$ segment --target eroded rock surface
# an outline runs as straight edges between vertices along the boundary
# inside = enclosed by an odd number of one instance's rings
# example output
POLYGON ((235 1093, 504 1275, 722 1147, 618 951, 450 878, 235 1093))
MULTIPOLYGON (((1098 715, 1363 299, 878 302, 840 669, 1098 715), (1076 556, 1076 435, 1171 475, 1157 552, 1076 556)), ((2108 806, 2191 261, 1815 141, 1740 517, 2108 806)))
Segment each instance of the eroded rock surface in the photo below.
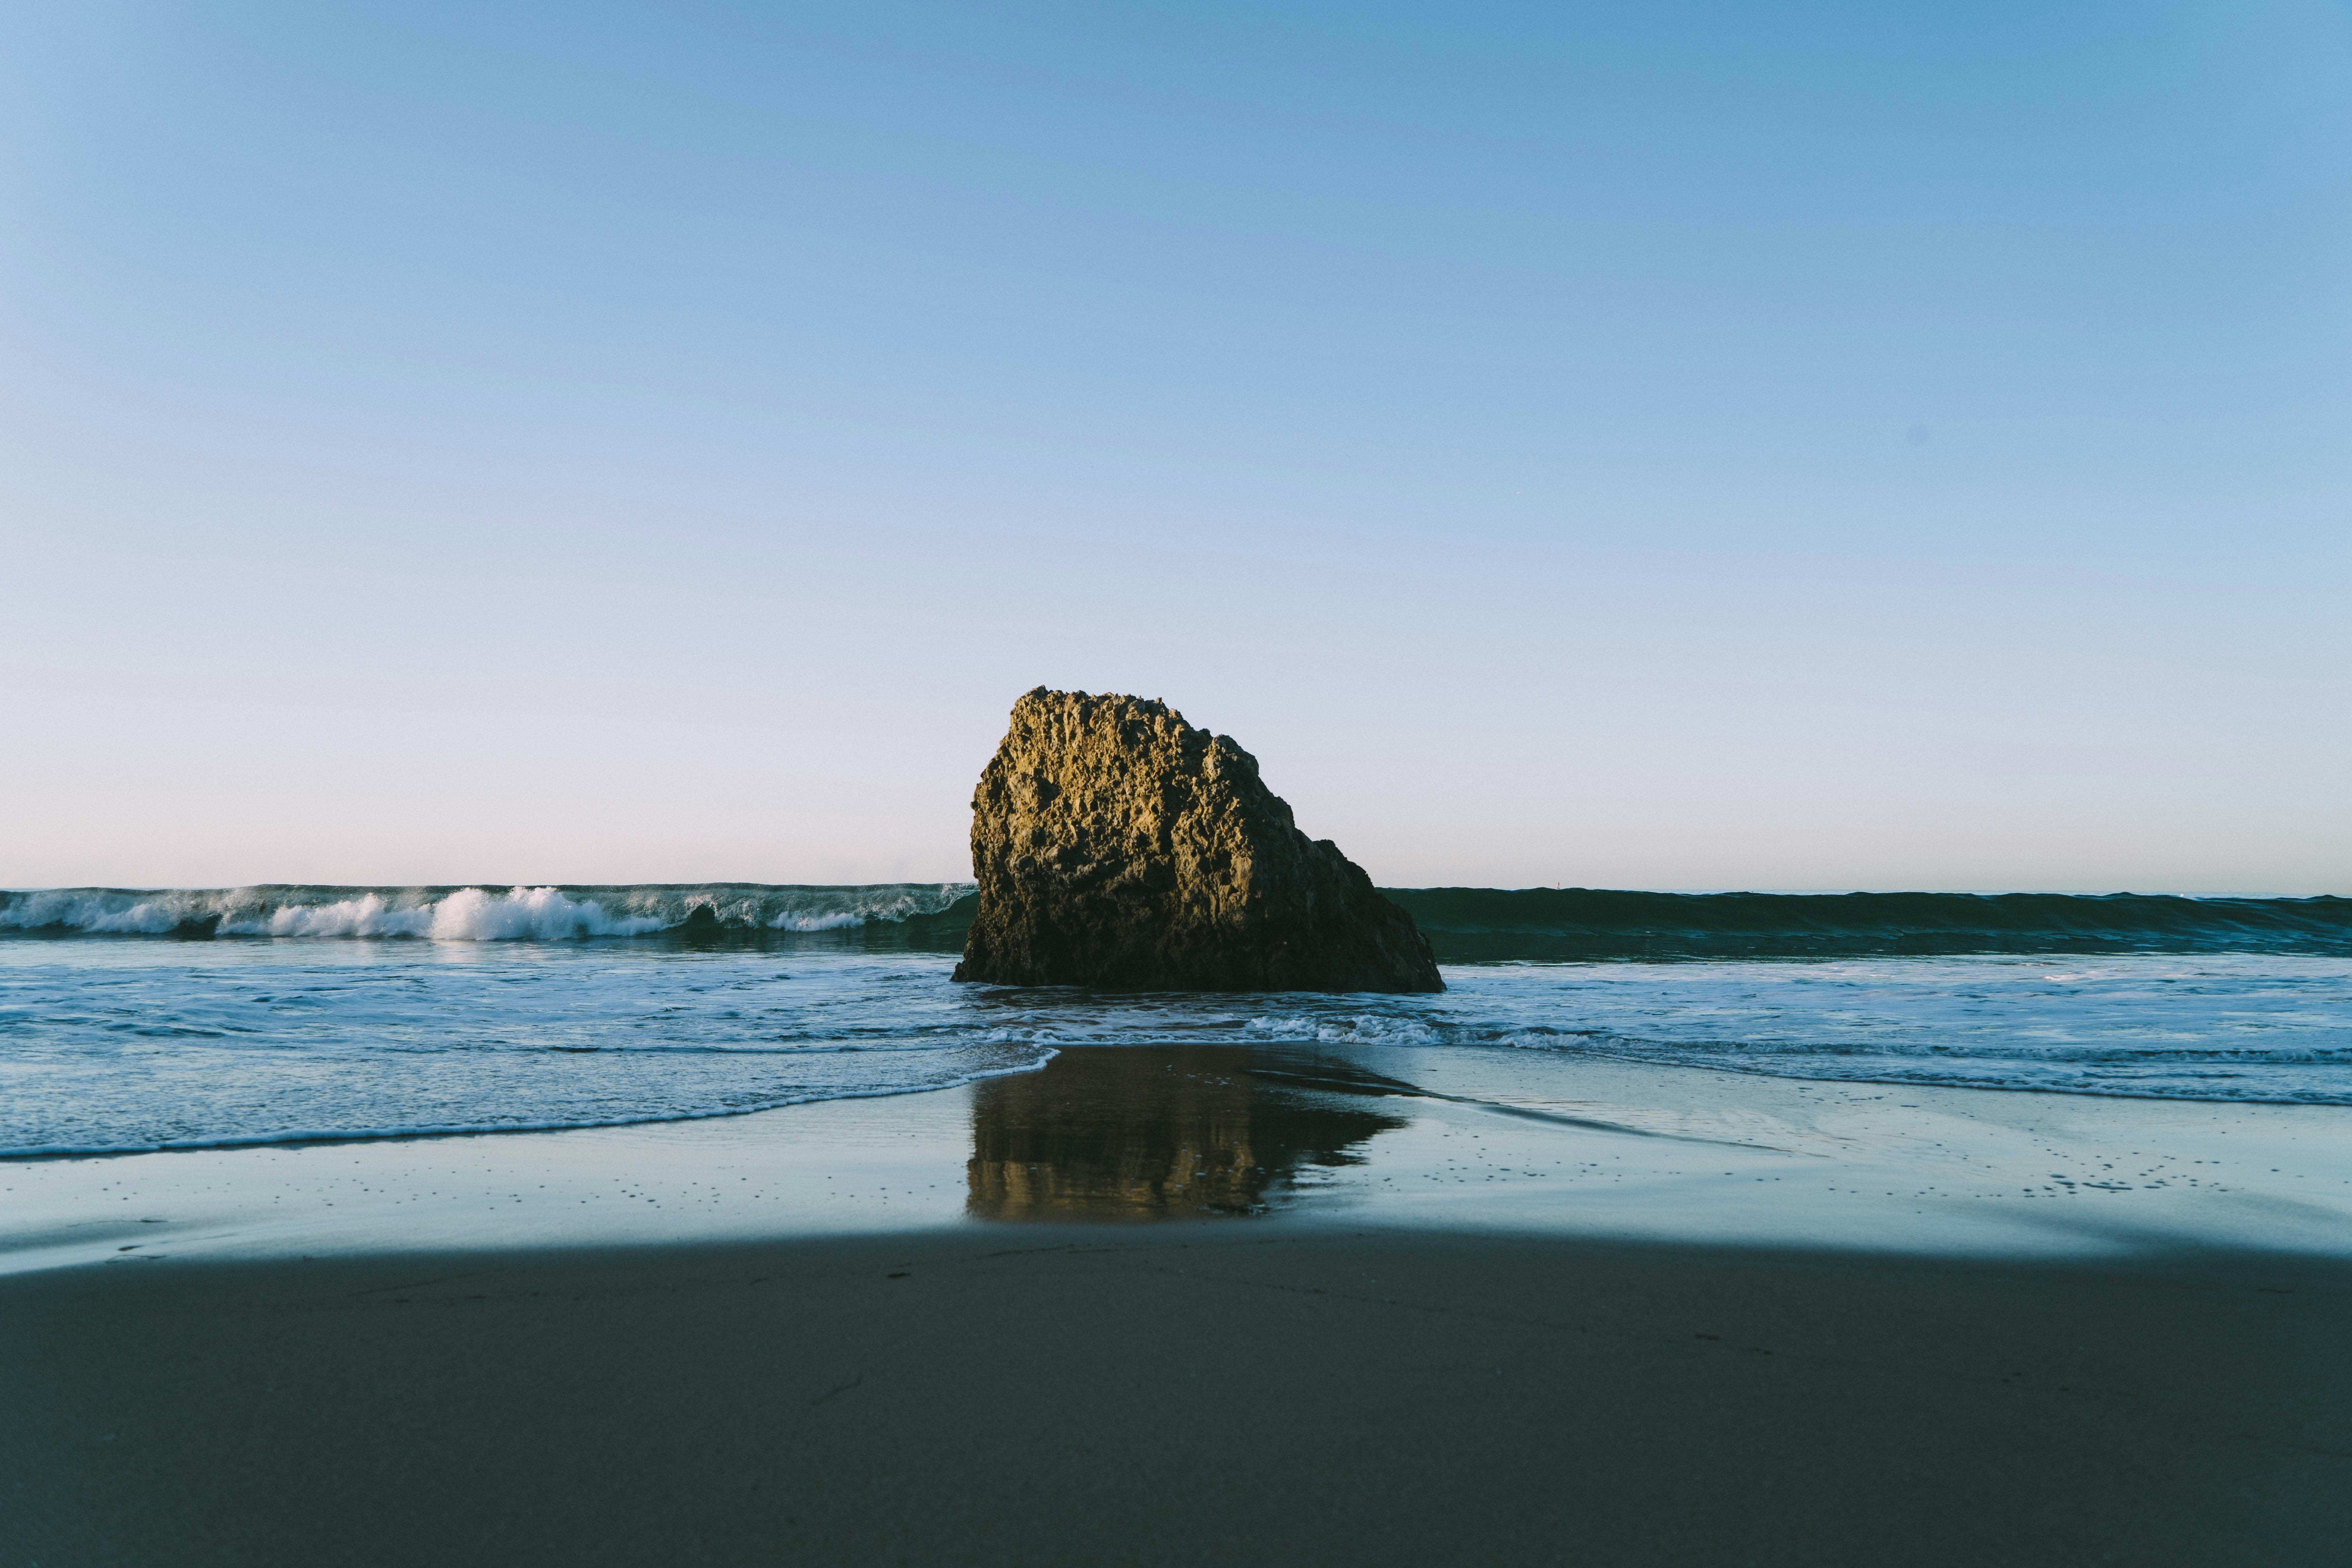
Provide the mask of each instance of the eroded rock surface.
POLYGON ((1290 808, 1261 782, 1255 759, 1228 738, 1194 728, 1159 700, 1035 689, 1015 702, 1008 733, 975 791, 971 851, 981 902, 955 979, 1021 984, 1080 984, 1121 989, 1433 992, 1444 989, 1427 942, 1405 911, 1377 892, 1365 873, 1328 841, 1311 841, 1296 827, 1290 808))

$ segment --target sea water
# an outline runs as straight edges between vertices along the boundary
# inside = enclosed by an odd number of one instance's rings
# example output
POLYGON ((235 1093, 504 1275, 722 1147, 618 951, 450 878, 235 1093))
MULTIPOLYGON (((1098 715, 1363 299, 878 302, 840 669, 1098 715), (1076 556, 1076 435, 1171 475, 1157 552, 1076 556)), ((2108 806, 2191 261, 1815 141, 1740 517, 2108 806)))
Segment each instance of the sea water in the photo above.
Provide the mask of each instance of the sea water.
MULTIPOLYGON (((1367 1046, 1512 1050, 1532 1065, 1612 1058, 1794 1078, 2264 1103, 2352 1104, 2352 954, 2335 950, 2344 900, 2237 900, 2192 931, 2196 909, 2098 922, 2116 905, 2094 899, 1979 942, 2053 951, 1857 952, 1992 924, 1976 906, 1943 905, 1903 929, 1821 912, 1836 900, 1786 900, 1790 952, 1709 957, 1687 934, 1712 921, 1761 947, 1755 911, 1692 905, 1620 941, 1615 956, 1447 963, 1443 995, 1136 995, 957 984, 950 975, 965 888, 950 884, 850 889, 252 889, 177 893, 76 889, 0 895, 0 1154, 26 1156, 641 1123, 722 1116, 814 1100, 919 1092, 1034 1069, 1073 1045, 1237 1045, 1305 1052, 1367 1046)), ((1448 889, 1456 923, 1428 912, 1444 959, 1450 942, 1488 954, 1525 894, 1492 895, 1473 943, 1457 929, 1475 890, 1448 889)), ((1579 930, 1608 930, 1589 900, 1655 895, 1587 895, 1579 930)))

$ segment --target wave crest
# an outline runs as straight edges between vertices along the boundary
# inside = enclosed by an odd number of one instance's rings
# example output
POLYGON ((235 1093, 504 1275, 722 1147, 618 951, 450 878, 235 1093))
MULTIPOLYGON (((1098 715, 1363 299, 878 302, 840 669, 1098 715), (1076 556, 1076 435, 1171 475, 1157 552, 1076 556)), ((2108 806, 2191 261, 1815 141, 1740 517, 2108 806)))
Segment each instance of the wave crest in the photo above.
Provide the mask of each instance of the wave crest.
MULTIPOLYGON (((2256 952, 2352 955, 2352 898, 2264 899, 2119 894, 1684 894, 1587 889, 1383 889, 1412 915, 1442 963, 1990 953, 2256 952)), ((0 931, 100 935, 410 938, 469 941, 558 941, 684 932, 809 933, 866 929, 889 942, 943 952, 960 949, 977 901, 970 882, 827 886, 728 883, 392 888, 266 885, 235 889, 153 890, 85 888, 0 892, 0 931)))
POLYGON ((407 889, 267 885, 234 889, 146 890, 85 888, 0 892, 0 931, 60 934, 427 939, 447 941, 558 941, 639 936, 675 929, 793 932, 836 931, 878 922, 898 924, 943 912, 971 890, 964 883, 825 887, 742 884, 510 887, 501 893, 477 885, 407 889))

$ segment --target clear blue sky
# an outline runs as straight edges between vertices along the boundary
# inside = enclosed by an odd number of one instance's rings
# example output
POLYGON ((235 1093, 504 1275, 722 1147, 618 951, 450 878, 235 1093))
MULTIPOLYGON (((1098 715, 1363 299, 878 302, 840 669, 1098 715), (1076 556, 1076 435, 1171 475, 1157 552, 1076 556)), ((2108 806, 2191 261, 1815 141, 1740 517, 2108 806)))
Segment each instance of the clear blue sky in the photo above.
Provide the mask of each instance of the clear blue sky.
POLYGON ((1038 683, 1158 695, 1253 749, 1302 819, 1391 884, 2352 890, 2352 11, 2336 5, 11 5, 0 47, 0 883, 944 878, 963 874, 967 795, 1016 693, 1038 683))

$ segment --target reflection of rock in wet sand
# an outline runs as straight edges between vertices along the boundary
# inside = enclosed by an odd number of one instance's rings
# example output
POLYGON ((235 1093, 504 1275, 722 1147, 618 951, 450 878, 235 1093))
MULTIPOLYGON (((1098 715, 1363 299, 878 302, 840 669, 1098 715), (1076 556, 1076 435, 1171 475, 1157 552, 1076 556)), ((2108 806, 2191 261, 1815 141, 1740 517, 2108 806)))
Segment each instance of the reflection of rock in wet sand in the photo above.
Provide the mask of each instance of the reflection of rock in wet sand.
POLYGON ((967 1212, 992 1219, 1076 1218, 1111 1220, 1251 1213, 1264 1207, 1266 1191, 1301 1166, 1358 1163, 1349 1148, 1404 1121, 1351 1104, 1329 1089, 1313 1089, 1252 1074, 1250 1051, 1237 1047, 1070 1047, 1039 1072, 988 1080, 976 1089, 967 1212))

